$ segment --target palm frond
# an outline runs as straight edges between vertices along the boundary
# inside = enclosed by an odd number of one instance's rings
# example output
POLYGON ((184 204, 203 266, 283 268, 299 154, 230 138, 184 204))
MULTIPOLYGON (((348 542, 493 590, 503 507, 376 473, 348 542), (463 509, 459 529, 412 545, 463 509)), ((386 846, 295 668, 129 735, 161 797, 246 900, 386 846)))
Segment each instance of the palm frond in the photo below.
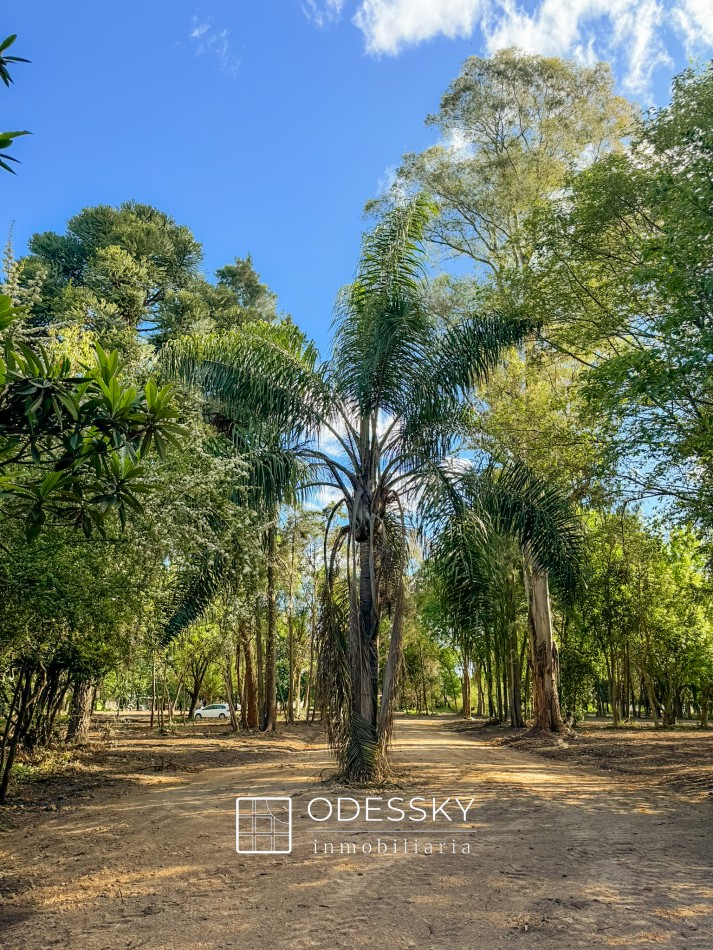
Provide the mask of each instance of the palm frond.
POLYGON ((434 345, 436 325, 424 304, 425 272, 422 238, 432 209, 429 200, 420 196, 413 201, 388 213, 376 228, 366 236, 356 279, 341 295, 338 300, 332 378, 345 399, 365 415, 379 411, 394 413, 403 411, 404 378, 410 372, 415 372, 434 345))
POLYGON ((230 579, 230 560, 223 555, 207 555, 197 565, 193 565, 183 570, 172 589, 170 602, 167 606, 167 618, 161 634, 162 643, 167 644, 204 615, 219 592, 230 579))
POLYGON ((180 339, 167 345, 162 352, 163 367, 167 375, 201 391, 222 415, 240 428, 253 431, 263 424, 294 439, 317 431, 321 422, 332 410, 333 396, 319 368, 317 351, 292 324, 270 324, 257 321, 234 331, 180 339))
POLYGON ((539 568, 549 574, 563 596, 573 597, 582 583, 584 556, 584 534, 582 520, 565 494, 559 487, 534 473, 528 466, 519 461, 512 461, 500 468, 492 466, 483 474, 469 474, 465 479, 466 492, 472 505, 490 518, 495 529, 517 540, 539 568))

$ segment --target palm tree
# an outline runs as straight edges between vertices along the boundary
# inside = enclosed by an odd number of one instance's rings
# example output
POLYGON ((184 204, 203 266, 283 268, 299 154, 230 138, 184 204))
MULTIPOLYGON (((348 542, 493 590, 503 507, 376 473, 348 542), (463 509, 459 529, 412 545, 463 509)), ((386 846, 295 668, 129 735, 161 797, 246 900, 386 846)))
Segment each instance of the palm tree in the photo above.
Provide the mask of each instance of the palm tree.
POLYGON ((511 725, 523 725, 517 702, 520 689, 513 649, 513 620, 511 574, 513 561, 507 545, 515 542, 520 550, 525 589, 528 600, 528 627, 532 668, 534 730, 552 732, 562 728, 556 679, 557 654, 553 639, 548 577, 565 602, 575 596, 581 585, 583 554, 583 524, 566 495, 515 460, 501 467, 491 463, 482 471, 468 470, 457 480, 439 484, 429 502, 431 522, 439 525, 431 545, 430 566, 438 588, 446 593, 441 599, 454 630, 463 638, 476 627, 499 628, 506 645, 505 658, 511 665, 511 725))
POLYGON ((180 340, 166 348, 166 367, 173 376, 202 390, 223 417, 231 421, 231 433, 243 451, 272 444, 278 471, 297 460, 312 473, 301 487, 327 487, 338 495, 328 514, 325 541, 326 590, 322 647, 322 683, 332 674, 326 704, 330 740, 346 779, 370 782, 385 772, 400 663, 407 509, 431 479, 444 476, 465 425, 464 399, 513 345, 519 343, 533 327, 498 314, 460 316, 448 321, 429 307, 421 239, 433 207, 421 196, 389 213, 365 239, 356 278, 339 296, 331 359, 318 363, 315 352, 292 325, 251 324, 232 333, 180 340), (380 677, 380 640, 387 611, 392 621, 384 671, 380 677), (336 570, 340 561, 346 566, 343 579, 336 570))

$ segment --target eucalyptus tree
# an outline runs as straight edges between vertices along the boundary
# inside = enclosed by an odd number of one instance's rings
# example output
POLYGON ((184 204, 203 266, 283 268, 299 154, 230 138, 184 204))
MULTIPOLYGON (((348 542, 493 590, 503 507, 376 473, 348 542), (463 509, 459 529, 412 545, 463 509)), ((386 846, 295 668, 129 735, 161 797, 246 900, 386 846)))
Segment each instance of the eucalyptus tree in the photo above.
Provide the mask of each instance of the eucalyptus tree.
POLYGON ((201 389, 233 424, 233 436, 245 452, 262 451, 265 433, 280 435, 272 466, 284 471, 296 460, 311 473, 302 479, 302 486, 327 487, 338 495, 329 513, 325 535, 327 591, 322 660, 338 677, 326 700, 330 738, 345 776, 356 780, 375 779, 386 767, 401 655, 407 508, 431 478, 445 476, 464 421, 463 397, 482 381, 512 345, 518 343, 531 327, 500 314, 467 314, 448 320, 429 308, 422 241, 433 207, 422 197, 391 210, 365 240, 356 278, 339 296, 332 354, 324 363, 290 325, 252 324, 239 332, 181 340, 166 349, 166 365, 172 374, 201 389), (346 610, 332 610, 336 567, 341 557, 345 570, 346 610), (382 675, 378 647, 387 611, 391 618, 389 645, 382 675))
MULTIPOLYGON (((392 190, 376 205, 380 207, 416 190, 423 190, 434 198, 438 209, 428 227, 428 239, 448 257, 469 264, 471 274, 451 283, 451 295, 481 300, 481 306, 521 307, 526 314, 537 312, 543 326, 529 337, 518 358, 494 374, 482 395, 474 426, 473 447, 524 460, 542 475, 556 478, 581 498, 591 486, 596 470, 596 426, 591 423, 584 432, 574 431, 579 366, 568 365, 569 356, 553 346, 548 324, 554 317, 551 307, 534 307, 529 287, 540 264, 542 242, 548 231, 546 210, 563 201, 571 174, 603 155, 620 152, 635 115, 631 104, 615 94, 612 72, 604 63, 587 66, 507 48, 486 59, 470 56, 443 95, 437 113, 426 120, 439 132, 439 142, 420 153, 405 155, 392 190), (541 440, 540 432, 547 429, 547 441, 541 440)), ((547 625, 548 578, 527 566, 531 611, 540 610, 539 619, 531 613, 530 623, 547 625)))
POLYGON ((634 119, 632 104, 614 94, 614 80, 609 66, 603 63, 588 66, 508 48, 489 58, 469 57, 442 97, 438 112, 425 120, 439 132, 439 141, 422 152, 404 155, 392 190, 377 205, 415 190, 424 190, 436 201, 438 212, 429 223, 428 238, 449 255, 468 259, 479 277, 511 292, 536 258, 540 236, 540 211, 561 195, 572 170, 612 150, 618 150, 634 119))

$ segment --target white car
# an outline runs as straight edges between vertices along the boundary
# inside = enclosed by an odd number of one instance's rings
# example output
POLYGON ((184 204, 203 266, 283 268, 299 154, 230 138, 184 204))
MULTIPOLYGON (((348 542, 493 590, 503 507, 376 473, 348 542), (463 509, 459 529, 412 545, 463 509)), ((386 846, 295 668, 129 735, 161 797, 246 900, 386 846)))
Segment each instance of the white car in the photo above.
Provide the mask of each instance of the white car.
POLYGON ((218 704, 211 704, 195 710, 194 715, 194 719, 199 720, 205 718, 212 718, 227 719, 229 716, 229 706, 225 703, 218 704))

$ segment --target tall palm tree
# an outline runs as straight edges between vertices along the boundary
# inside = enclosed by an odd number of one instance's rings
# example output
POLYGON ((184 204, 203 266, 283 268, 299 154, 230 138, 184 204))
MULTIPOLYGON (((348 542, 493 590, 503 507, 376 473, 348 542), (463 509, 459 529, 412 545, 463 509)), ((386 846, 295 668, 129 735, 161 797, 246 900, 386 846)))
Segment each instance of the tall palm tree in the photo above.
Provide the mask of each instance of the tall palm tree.
POLYGON ((324 543, 327 584, 322 666, 336 675, 327 702, 329 736, 345 777, 357 781, 373 780, 385 771, 400 664, 407 510, 430 480, 445 472, 465 424, 464 398, 532 327, 499 314, 467 315, 448 321, 429 307, 422 240, 432 207, 423 195, 390 212, 365 239, 356 278, 339 296, 332 356, 322 363, 292 325, 251 324, 233 333, 180 340, 166 348, 166 366, 172 375, 201 390, 231 423, 234 436, 245 452, 265 444, 265 432, 279 448, 279 459, 299 459, 312 473, 302 487, 328 487, 338 496, 329 513, 324 543), (387 609, 392 621, 385 668, 380 678, 379 641, 387 609), (339 581, 336 569, 339 558, 346 565, 344 582, 339 581))

